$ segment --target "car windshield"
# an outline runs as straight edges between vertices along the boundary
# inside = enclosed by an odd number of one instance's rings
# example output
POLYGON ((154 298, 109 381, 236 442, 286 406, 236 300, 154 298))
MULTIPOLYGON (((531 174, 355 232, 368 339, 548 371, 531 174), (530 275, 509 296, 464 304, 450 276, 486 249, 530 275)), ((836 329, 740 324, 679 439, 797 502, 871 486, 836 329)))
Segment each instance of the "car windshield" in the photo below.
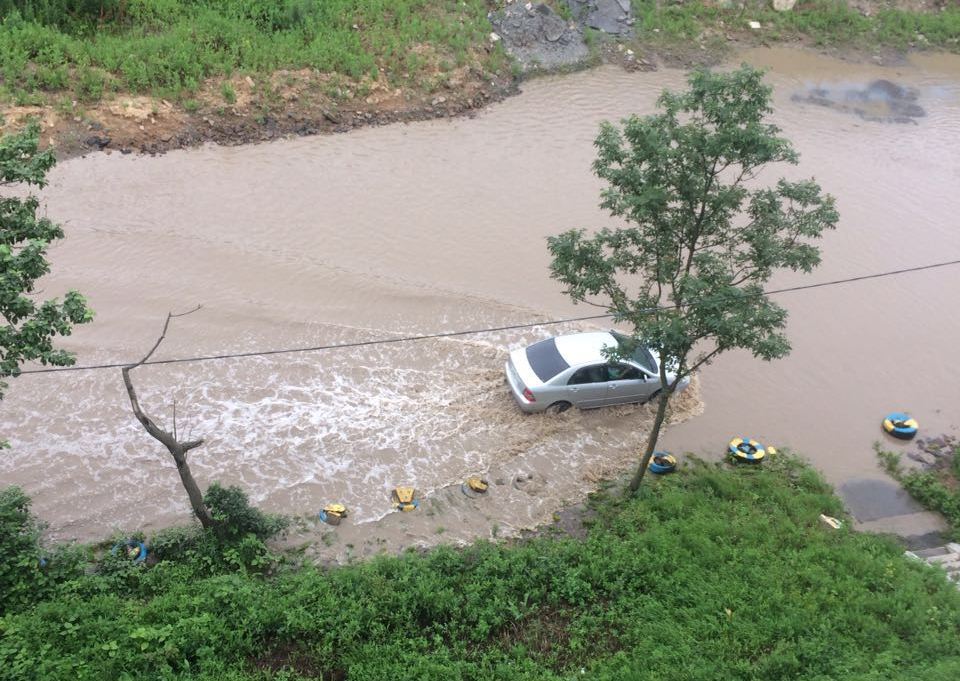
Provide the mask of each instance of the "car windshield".
POLYGON ((550 338, 530 346, 525 350, 530 365, 534 372, 541 381, 546 382, 569 367, 569 365, 560 354, 554 339, 550 338))
POLYGON ((616 340, 623 357, 632 361, 644 368, 650 373, 654 375, 658 374, 658 368, 656 362, 648 349, 635 339, 618 332, 610 332, 616 340))

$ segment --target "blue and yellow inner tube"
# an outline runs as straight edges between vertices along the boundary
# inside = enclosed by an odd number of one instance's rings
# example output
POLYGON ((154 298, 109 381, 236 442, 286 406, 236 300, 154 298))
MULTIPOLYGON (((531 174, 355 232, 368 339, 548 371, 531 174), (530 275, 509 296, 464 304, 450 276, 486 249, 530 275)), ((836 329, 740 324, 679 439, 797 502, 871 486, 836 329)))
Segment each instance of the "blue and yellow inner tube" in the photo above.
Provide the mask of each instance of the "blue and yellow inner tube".
POLYGON ((891 435, 897 438, 906 440, 914 437, 918 430, 919 426, 917 421, 908 414, 901 412, 894 412, 887 415, 883 421, 883 429, 891 435))
POLYGON ((131 538, 123 542, 120 542, 112 547, 111 554, 116 555, 122 550, 127 557, 131 559, 134 564, 144 563, 148 554, 148 550, 144 542, 136 540, 131 538))
POLYGON ((416 490, 412 487, 397 487, 392 493, 392 499, 395 509, 400 511, 407 512, 415 510, 419 507, 420 503, 417 497, 416 490))
POLYGON ((651 473, 660 474, 666 474, 674 471, 677 463, 676 458, 668 452, 664 451, 655 451, 650 461, 648 468, 651 473))
POLYGON ((318 515, 321 521, 331 525, 338 525, 342 519, 347 516, 347 509, 343 504, 335 503, 331 503, 322 508, 318 515))
POLYGON ((747 437, 738 437, 731 440, 728 447, 728 452, 731 457, 737 461, 750 462, 760 462, 767 454, 767 449, 760 443, 747 437))

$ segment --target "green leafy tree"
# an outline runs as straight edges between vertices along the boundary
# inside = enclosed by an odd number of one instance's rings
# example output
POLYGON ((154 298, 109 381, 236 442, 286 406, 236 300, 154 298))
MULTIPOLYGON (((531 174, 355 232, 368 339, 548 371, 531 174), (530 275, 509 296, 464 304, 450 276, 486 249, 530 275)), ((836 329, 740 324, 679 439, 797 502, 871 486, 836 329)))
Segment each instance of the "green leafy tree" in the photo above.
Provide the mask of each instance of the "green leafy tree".
MULTIPOLYGON (((3 318, 0 327, 0 378, 18 375, 23 362, 37 361, 43 364, 62 366, 74 364, 73 354, 53 346, 54 337, 70 335, 74 325, 88 323, 93 316, 83 297, 75 291, 68 292, 62 302, 56 299, 38 301, 34 295, 36 282, 51 270, 45 254, 50 243, 64 237, 63 228, 46 218, 38 216, 39 200, 32 196, 0 196, 0 314, 3 318)), ((0 138, 0 187, 19 185, 42 187, 46 184, 46 175, 56 162, 51 150, 38 151, 39 125, 32 123, 22 132, 0 138)), ((6 386, 0 379, 0 398, 6 386)))
POLYGON ((575 229, 548 239, 552 276, 564 284, 566 292, 576 302, 587 302, 608 309, 616 322, 631 326, 633 340, 659 352, 661 388, 656 418, 638 468, 630 483, 630 492, 638 490, 657 443, 669 400, 679 382, 726 350, 741 348, 766 361, 786 356, 791 348, 784 332, 788 312, 763 295, 763 284, 780 268, 809 272, 820 263, 820 251, 812 243, 839 221, 834 202, 813 180, 789 181, 782 179, 767 185, 754 181, 769 163, 798 163, 798 155, 767 117, 771 112, 771 88, 763 83, 763 73, 746 65, 728 75, 699 70, 689 76, 687 92, 664 92, 658 100, 659 114, 624 119, 622 130, 605 122, 595 142, 598 152, 593 171, 607 183, 600 205, 625 224, 591 233, 575 229))

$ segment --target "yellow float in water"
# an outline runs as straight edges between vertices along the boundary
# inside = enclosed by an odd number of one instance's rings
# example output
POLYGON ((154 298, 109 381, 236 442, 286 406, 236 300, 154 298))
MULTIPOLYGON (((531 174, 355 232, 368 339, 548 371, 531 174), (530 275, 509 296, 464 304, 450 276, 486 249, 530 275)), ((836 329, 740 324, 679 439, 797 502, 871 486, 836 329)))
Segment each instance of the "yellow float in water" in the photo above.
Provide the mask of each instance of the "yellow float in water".
POLYGON ((473 498, 486 493, 489 488, 489 483, 485 480, 479 477, 469 477, 461 486, 461 491, 467 496, 473 498))
POLYGON ((342 504, 337 503, 327 504, 320 512, 319 515, 320 520, 331 525, 338 525, 342 519, 347 516, 347 508, 342 504))
POLYGON ((416 490, 412 487, 397 487, 392 494, 392 500, 396 509, 404 512, 416 510, 419 506, 419 500, 416 496, 416 490))
POLYGON ((883 427, 886 432, 899 439, 907 440, 913 438, 917 433, 919 426, 918 422, 907 413, 899 412, 894 412, 887 415, 883 421, 883 427))
POLYGON ((728 446, 728 452, 731 457, 738 461, 756 463, 760 461, 767 455, 768 451, 763 445, 756 441, 745 437, 738 437, 731 440, 728 446))

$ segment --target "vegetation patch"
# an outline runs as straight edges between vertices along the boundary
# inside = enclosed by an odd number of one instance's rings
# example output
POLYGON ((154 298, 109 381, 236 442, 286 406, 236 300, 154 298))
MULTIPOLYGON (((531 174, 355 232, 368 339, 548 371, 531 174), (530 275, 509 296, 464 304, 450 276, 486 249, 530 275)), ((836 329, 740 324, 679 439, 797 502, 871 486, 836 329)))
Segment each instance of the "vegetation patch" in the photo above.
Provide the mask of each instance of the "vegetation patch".
POLYGON ((725 3, 708 0, 681 2, 658 0, 632 0, 636 23, 634 45, 638 50, 658 53, 668 61, 691 62, 711 62, 734 47, 785 43, 872 54, 879 50, 937 49, 955 52, 960 51, 960 6, 950 3, 924 11, 919 2, 915 8, 898 7, 897 3, 864 0, 855 4, 839 0, 799 0, 791 11, 775 11, 770 2, 725 3), (750 22, 759 23, 760 28, 750 28, 750 22))
POLYGON ((950 435, 926 439, 920 438, 916 441, 919 451, 907 455, 922 467, 904 468, 899 454, 885 450, 878 444, 876 450, 886 471, 904 486, 910 495, 927 509, 941 513, 950 525, 950 532, 952 541, 960 541, 960 443, 950 435))
MULTIPOLYGON (((903 559, 901 547, 886 539, 821 527, 818 514, 842 515, 841 504, 817 473, 792 457, 781 455, 754 468, 692 462, 629 499, 600 495, 591 499, 592 517, 585 540, 548 536, 507 544, 478 543, 463 550, 444 548, 325 570, 271 554, 254 535, 223 541, 169 537, 164 558, 149 568, 112 555, 39 584, 34 577, 40 570, 33 541, 15 543, 22 512, 2 527, 1 575, 24 585, 19 593, 34 594, 31 603, 6 601, 0 621, 0 680, 144 678, 174 679, 573 679, 803 679, 956 678, 960 671, 960 594, 935 568, 903 559), (248 550, 233 550, 239 540, 248 550)), ((23 497, 5 499, 22 511, 23 497)))
POLYGON ((5 96, 27 104, 43 93, 69 91, 81 102, 94 102, 112 92, 149 93, 166 97, 181 97, 197 92, 208 77, 228 77, 235 72, 270 73, 282 69, 309 68, 322 73, 337 73, 354 80, 384 78, 394 86, 417 80, 444 61, 450 66, 498 67, 504 64, 496 50, 481 50, 487 34, 486 5, 482 0, 322 0, 0 0, 0 72, 5 96), (437 57, 436 63, 426 60, 421 46, 430 45, 437 57))

